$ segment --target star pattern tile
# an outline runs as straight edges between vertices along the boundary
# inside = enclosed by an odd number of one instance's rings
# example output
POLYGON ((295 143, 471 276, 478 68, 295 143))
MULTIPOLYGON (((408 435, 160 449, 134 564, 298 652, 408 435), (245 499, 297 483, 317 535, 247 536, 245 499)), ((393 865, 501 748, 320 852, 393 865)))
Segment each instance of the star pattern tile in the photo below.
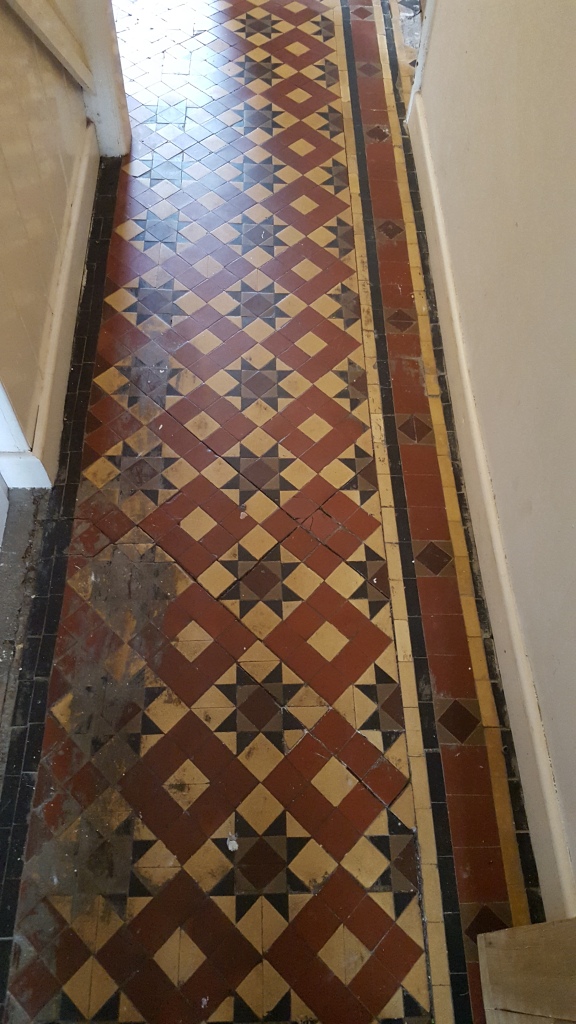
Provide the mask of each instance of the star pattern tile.
MULTIPOLYGON (((327 0, 209 0, 189 10, 178 1, 114 0, 134 135, 133 152, 123 165, 95 378, 92 390, 41 765, 31 815, 7 1022, 96 1021, 106 1024, 276 1021, 280 1024, 430 1024, 431 1013, 413 794, 369 403, 352 201, 355 186, 344 131, 348 89, 336 26, 340 12, 327 0)), ((438 722, 449 742, 470 749, 481 723, 476 701, 447 696, 438 706, 438 722)), ((433 538, 415 543, 414 574, 449 581, 455 573, 451 543, 433 538)), ((403 444, 431 445, 432 421, 424 411, 396 417, 403 444)), ((507 912, 497 904, 471 910, 466 937, 508 923, 507 912)), ((391 335, 413 332, 416 312, 401 300, 385 312, 391 335)), ((405 230, 399 217, 376 220, 378 244, 394 246, 405 230)), ((357 66, 366 89, 382 73, 374 55, 357 66)), ((355 5, 359 27, 372 10, 355 5)))

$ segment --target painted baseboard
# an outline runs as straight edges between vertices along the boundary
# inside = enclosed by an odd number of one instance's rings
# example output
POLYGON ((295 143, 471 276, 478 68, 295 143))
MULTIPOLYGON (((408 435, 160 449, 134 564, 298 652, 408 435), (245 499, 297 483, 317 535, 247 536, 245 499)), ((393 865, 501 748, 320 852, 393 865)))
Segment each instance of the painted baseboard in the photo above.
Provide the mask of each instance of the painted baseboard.
POLYGON ((7 519, 9 499, 8 485, 0 473, 0 546, 1 546, 7 519))
POLYGON ((427 232, 431 264, 443 337, 447 369, 471 517, 520 771, 533 846, 539 872, 544 904, 549 920, 576 916, 576 879, 567 842, 562 811, 557 791, 534 680, 526 650, 517 606, 509 575, 496 505, 466 358, 466 347, 453 276, 450 251, 431 151, 425 111, 421 93, 414 93, 410 107, 408 123, 418 176, 427 232))
MULTIPOLYGON (((42 390, 31 456, 44 468, 48 483, 14 484, 9 486, 49 486, 57 471, 64 408, 77 312, 82 283, 99 162, 99 155, 94 126, 88 122, 83 146, 77 158, 70 187, 68 211, 63 230, 51 291, 49 305, 50 313, 46 323, 41 364, 44 368, 42 390)), ((31 466, 21 471, 30 476, 31 466)))

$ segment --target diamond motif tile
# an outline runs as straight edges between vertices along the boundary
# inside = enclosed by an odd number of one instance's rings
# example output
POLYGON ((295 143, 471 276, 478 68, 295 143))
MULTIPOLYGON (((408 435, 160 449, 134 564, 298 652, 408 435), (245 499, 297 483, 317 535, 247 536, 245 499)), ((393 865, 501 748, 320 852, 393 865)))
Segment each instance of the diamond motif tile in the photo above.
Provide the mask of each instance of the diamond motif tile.
MULTIPOLYGON (((132 151, 122 165, 94 377, 83 367, 76 406, 89 402, 83 453, 66 411, 69 481, 59 476, 54 494, 78 490, 70 546, 52 565, 52 589, 63 594, 43 747, 32 806, 6 1019, 12 1023, 99 1020, 102 1024, 177 1021, 383 1024, 432 1020, 421 911, 421 855, 414 808, 422 798, 408 752, 415 710, 407 646, 398 669, 392 611, 402 600, 395 543, 385 547, 381 515, 393 523, 393 495, 386 494, 380 408, 369 384, 374 357, 363 231, 357 233, 355 198, 370 193, 375 225, 365 224, 371 257, 388 260, 403 295, 383 310, 390 351, 415 354, 418 313, 402 289, 410 280, 403 215, 389 155, 393 132, 382 105, 382 77, 371 5, 352 6, 344 49, 340 11, 323 0, 223 0, 205 6, 113 0, 133 131, 132 151), (346 60, 354 57, 360 106, 369 113, 355 139, 350 121, 346 60), (369 183, 354 152, 365 140, 369 183), (405 720, 403 689, 407 685, 411 703, 405 720)), ((480 708, 472 696, 433 694, 420 650, 416 683, 434 712, 440 745, 465 752, 483 748, 480 708)), ((402 462, 429 470, 433 420, 423 405, 387 413, 386 430, 397 431, 402 462)), ((424 587, 455 582, 454 552, 441 531, 417 533, 413 573, 424 587)), ((511 923, 503 898, 465 904, 463 936, 467 955, 481 932, 511 923)), ((32 714, 38 714, 48 671, 44 642, 39 655, 32 714)), ((38 726, 35 718, 27 732, 26 760, 38 726)), ((381 326, 373 332, 381 360, 381 326)))

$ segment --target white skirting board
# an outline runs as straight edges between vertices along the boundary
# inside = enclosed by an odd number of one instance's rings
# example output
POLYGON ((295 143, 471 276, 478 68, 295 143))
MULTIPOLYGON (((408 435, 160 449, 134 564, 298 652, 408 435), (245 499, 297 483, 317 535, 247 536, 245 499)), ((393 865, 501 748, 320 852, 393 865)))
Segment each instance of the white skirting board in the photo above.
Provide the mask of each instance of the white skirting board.
POLYGON ((32 455, 40 461, 51 481, 56 477, 64 408, 78 306, 82 283, 99 163, 99 155, 94 124, 87 123, 84 145, 77 159, 70 188, 68 213, 64 227, 51 291, 49 319, 45 326, 42 363, 44 367, 43 385, 32 451, 32 455))
POLYGON ((418 177, 426 225, 432 271, 442 332, 447 370, 468 499, 478 554, 520 771, 532 842, 539 872, 544 905, 549 920, 576 916, 576 879, 567 843, 561 807, 557 792, 534 680, 524 643, 515 597, 510 580, 497 511, 466 358, 466 351, 439 191, 430 148, 426 116, 421 94, 415 93, 411 102, 408 123, 418 177))
POLYGON ((8 510, 8 488, 5 481, 0 474, 0 546, 1 546, 6 523, 8 510))
POLYGON ((31 451, 17 422, 4 389, 0 385, 0 473, 8 488, 46 488, 51 486, 57 471, 64 410, 76 319, 82 283, 99 163, 99 153, 93 124, 87 123, 83 146, 77 157, 69 191, 67 212, 56 261, 44 326, 40 358, 43 372, 34 439, 31 451))

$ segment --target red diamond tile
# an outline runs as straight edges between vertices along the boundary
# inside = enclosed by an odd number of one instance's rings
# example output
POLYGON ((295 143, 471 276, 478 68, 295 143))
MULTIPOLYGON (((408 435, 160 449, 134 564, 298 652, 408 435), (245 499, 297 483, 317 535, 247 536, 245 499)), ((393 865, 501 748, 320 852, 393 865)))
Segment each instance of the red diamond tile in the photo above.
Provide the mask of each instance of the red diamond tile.
MULTIPOLYGON (((320 40, 296 27, 290 31, 262 44, 263 49, 287 65, 299 71, 303 68, 314 64, 331 53, 330 48, 320 40)), ((284 7, 282 14, 283 19, 288 13, 284 7)), ((290 76, 288 81, 292 81, 298 76, 290 76)), ((304 113, 298 116, 309 116, 304 113)), ((310 79, 305 80, 310 84, 310 79)))
MULTIPOLYGON (((326 135, 301 122, 296 123, 265 142, 262 147, 289 166, 304 174, 335 156, 339 151, 339 147, 326 135), (298 152, 305 148, 306 152, 298 152)), ((331 203, 330 208, 340 210, 346 205, 338 199, 336 203, 331 203)), ((331 201, 338 198, 325 190, 322 190, 331 201)), ((301 230, 300 225, 292 218, 291 223, 301 230)), ((269 201, 266 206, 271 209, 269 201)), ((284 188, 278 195, 286 191, 284 188)))
MULTIPOLYGON (((287 111, 297 118, 304 119, 319 109, 332 103, 336 98, 334 94, 303 74, 297 73, 281 80, 263 93, 263 98, 287 111)), ((300 32, 307 44, 315 42, 312 38, 300 32)), ((302 66, 306 65, 300 62, 307 60, 304 53, 301 58, 292 58, 302 66)), ((300 41, 294 40, 296 44, 300 41)))

